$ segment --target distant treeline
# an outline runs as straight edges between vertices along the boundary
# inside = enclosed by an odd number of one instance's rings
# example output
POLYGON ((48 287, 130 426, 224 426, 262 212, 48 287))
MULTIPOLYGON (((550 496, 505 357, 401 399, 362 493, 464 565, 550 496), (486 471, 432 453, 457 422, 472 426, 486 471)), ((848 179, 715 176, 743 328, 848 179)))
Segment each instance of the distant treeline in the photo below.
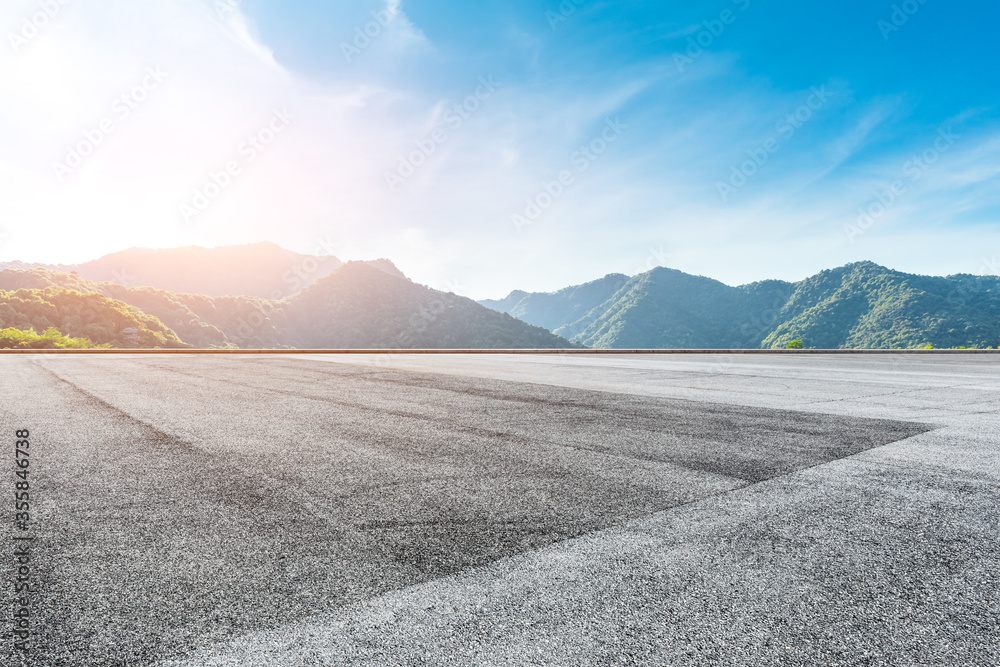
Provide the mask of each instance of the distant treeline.
POLYGON ((83 280, 77 275, 42 269, 0 271, 0 302, 0 328, 28 332, 55 332, 77 344, 108 345, 113 347, 172 348, 178 347, 271 349, 308 348, 402 349, 409 348, 557 348, 569 346, 603 348, 818 348, 983 348, 1000 346, 1000 277, 963 275, 935 277, 906 274, 865 262, 825 271, 797 283, 770 280, 737 287, 662 267, 633 277, 618 274, 553 293, 514 292, 504 300, 482 302, 489 308, 457 295, 437 291, 408 280, 390 264, 350 262, 284 299, 267 299, 254 296, 209 296, 83 280))
POLYGON ((22 331, 27 335, 20 338, 8 332, 4 347, 46 346, 48 340, 53 347, 84 347, 95 346, 161 348, 189 347, 156 318, 132 306, 97 293, 86 293, 54 287, 42 289, 20 289, 13 291, 0 291, 0 329, 22 331), (39 331, 45 332, 36 340, 31 339, 39 331))
POLYGON ((80 349, 110 347, 110 345, 97 345, 88 339, 82 338, 70 338, 63 335, 56 329, 50 327, 41 334, 36 333, 33 329, 23 330, 9 328, 0 330, 0 349, 80 349))
POLYGON ((571 347, 570 342, 544 329, 488 309, 467 298, 430 289, 406 279, 390 264, 352 262, 344 265, 291 296, 276 301, 252 296, 210 296, 172 292, 146 287, 129 287, 108 282, 94 283, 72 274, 42 269, 0 271, 0 290, 14 290, 0 293, 0 327, 39 331, 52 327, 67 336, 84 338, 96 345, 108 344, 114 347, 172 347, 278 349, 289 348, 352 348, 363 349, 404 348, 550 348, 571 347))
POLYGON ((822 272, 797 283, 771 280, 735 287, 711 279, 661 267, 632 277, 613 273, 600 280, 551 293, 512 292, 506 299, 480 302, 485 305, 548 328, 572 340, 595 348, 783 348, 800 340, 803 347, 816 349, 983 348, 1000 346, 1000 277, 962 274, 946 277, 921 276, 894 271, 867 261, 822 272))

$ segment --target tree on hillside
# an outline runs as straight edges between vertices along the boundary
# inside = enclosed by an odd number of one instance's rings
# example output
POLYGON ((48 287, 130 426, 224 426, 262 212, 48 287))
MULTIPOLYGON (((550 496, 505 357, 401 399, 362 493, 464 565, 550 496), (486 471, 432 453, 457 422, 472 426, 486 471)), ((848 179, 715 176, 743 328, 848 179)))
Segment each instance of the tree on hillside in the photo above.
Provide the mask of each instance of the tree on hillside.
POLYGON ((97 348, 109 348, 110 344, 96 345, 90 340, 83 338, 68 338, 54 328, 48 328, 40 335, 32 329, 25 331, 12 328, 0 329, 0 349, 74 349, 97 348))

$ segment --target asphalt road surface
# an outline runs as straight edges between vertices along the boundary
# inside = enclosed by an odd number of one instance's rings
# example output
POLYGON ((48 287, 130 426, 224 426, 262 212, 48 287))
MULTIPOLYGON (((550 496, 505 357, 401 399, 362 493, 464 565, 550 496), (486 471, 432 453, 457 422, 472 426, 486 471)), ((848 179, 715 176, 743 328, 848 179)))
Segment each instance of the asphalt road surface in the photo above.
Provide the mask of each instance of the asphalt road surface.
MULTIPOLYGON (((1000 664, 1000 356, 688 356, 682 357, 488 356, 0 356, 0 430, 7 438, 11 472, 15 429, 31 431, 32 647, 27 665, 586 664, 1000 664)), ((8 538, 4 588, 11 598, 16 565, 8 538)), ((8 640, 2 664, 26 662, 8 640)))

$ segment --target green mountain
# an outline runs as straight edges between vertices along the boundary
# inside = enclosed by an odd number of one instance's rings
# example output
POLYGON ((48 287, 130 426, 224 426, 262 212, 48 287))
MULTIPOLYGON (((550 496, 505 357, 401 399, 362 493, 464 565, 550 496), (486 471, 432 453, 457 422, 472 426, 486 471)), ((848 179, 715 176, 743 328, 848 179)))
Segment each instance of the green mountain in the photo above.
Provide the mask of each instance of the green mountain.
POLYGON ((509 313, 515 310, 528 322, 548 325, 552 330, 586 346, 611 349, 638 348, 718 349, 781 348, 800 338, 808 348, 842 348, 991 347, 1000 345, 1000 278, 963 275, 944 277, 917 276, 894 271, 867 261, 823 272, 798 283, 767 281, 736 287, 663 267, 629 278, 617 291, 576 320, 573 299, 578 290, 594 283, 549 294, 512 293, 506 300, 481 302, 509 313))
MULTIPOLYGON (((554 348, 571 347, 570 342, 546 330, 489 309, 463 297, 436 291, 408 280, 386 259, 372 262, 349 262, 286 299, 267 299, 251 296, 210 296, 174 292, 146 287, 129 287, 109 282, 90 282, 75 275, 42 269, 0 271, 0 290, 28 290, 49 301, 62 300, 66 294, 82 295, 127 307, 132 314, 149 318, 148 327, 177 338, 159 346, 186 345, 204 348, 238 347, 243 348, 554 348)), ((95 343, 123 344, 110 330, 91 336, 64 319, 46 321, 9 318, 0 309, 0 329, 9 327, 42 331, 52 325, 63 335, 88 337, 95 343)))
POLYGON ((52 327, 39 334, 32 329, 24 330, 13 328, 0 329, 0 350, 7 349, 78 349, 109 348, 111 344, 97 345, 88 339, 82 338, 71 338, 63 335, 56 329, 52 327))
MULTIPOLYGON (((180 339, 196 347, 205 348, 235 346, 224 331, 235 331, 240 325, 240 321, 261 309, 266 300, 253 297, 210 297, 201 295, 177 293, 146 287, 127 287, 109 282, 91 282, 74 275, 36 268, 24 271, 8 270, 0 271, 0 290, 33 289, 65 289, 83 293, 95 293, 126 304, 152 316, 169 326, 180 339)), ((268 337, 269 329, 261 326, 248 347, 281 347, 276 336, 268 337)))
POLYGON ((521 291, 514 291, 503 300, 485 300, 478 302, 489 308, 507 313, 521 320, 555 331, 567 324, 577 322, 615 295, 631 279, 623 274, 610 274, 601 279, 577 286, 569 287, 554 293, 529 293, 521 291))
POLYGON ((992 347, 1000 345, 1000 278, 966 275, 936 277, 905 274, 866 261, 826 271, 796 283, 766 281, 737 287, 670 269, 658 268, 631 278, 618 274, 553 293, 514 292, 504 300, 476 302, 411 282, 387 260, 345 263, 283 298, 238 295, 215 296, 85 279, 81 275, 39 268, 0 271, 0 345, 11 347, 71 347, 105 345, 116 347, 291 348, 559 348, 574 345, 601 348, 782 348, 799 339, 808 348, 847 348, 992 347))
POLYGON ((788 341, 801 338, 810 347, 877 348, 952 347, 995 347, 1000 345, 1000 277, 962 274, 945 277, 921 276, 892 271, 869 261, 822 272, 797 284, 794 294, 782 310, 780 321, 762 342, 763 347, 783 347, 788 341))
POLYGON ((312 348, 340 347, 347 348, 551 348, 571 347, 567 340, 554 335, 544 328, 527 324, 511 316, 488 309, 467 298, 434 290, 360 262, 351 262, 283 302, 280 311, 287 320, 289 339, 295 347, 312 348))
POLYGON ((53 287, 45 289, 19 289, 12 291, 0 290, 0 330, 4 330, 5 340, 1 347, 88 347, 94 345, 108 345, 113 347, 174 348, 191 347, 183 342, 157 318, 123 302, 112 299, 97 293, 85 293, 53 287), (42 341, 24 339, 20 341, 9 331, 54 333, 70 338, 84 339, 80 345, 46 344, 42 341))

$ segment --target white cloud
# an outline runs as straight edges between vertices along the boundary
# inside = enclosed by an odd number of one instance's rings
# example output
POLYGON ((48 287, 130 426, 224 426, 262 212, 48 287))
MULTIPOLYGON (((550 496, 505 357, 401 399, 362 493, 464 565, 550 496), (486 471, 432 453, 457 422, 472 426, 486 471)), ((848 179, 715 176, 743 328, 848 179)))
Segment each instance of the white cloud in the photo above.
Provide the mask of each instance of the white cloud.
POLYGON ((228 28, 228 33, 235 41, 265 64, 275 69, 280 69, 274 58, 273 52, 264 46, 253 33, 246 15, 240 10, 237 0, 214 0, 217 14, 228 28))
MULTIPOLYGON (((272 237, 287 242, 296 235, 295 227, 316 225, 314 211, 326 209, 349 221, 353 204, 362 188, 352 187, 363 164, 384 140, 380 123, 393 94, 374 86, 321 86, 289 75, 253 35, 252 27, 237 7, 220 15, 209 2, 148 0, 138 12, 129 0, 106 0, 98 7, 81 3, 64 7, 59 26, 36 36, 25 50, 0 54, 0 141, 9 148, 0 157, 0 170, 4 175, 0 215, 18 230, 0 251, 5 258, 80 260, 125 246, 236 242, 272 237), (215 204, 190 227, 179 224, 178 207, 229 161, 242 159, 239 151, 248 137, 265 129, 275 109, 288 109, 295 117, 292 127, 248 165, 215 204), (114 131, 106 134, 65 183, 56 178, 52 168, 110 117, 114 131), (122 97, 139 85, 149 67, 167 72, 167 80, 122 117, 116 111, 122 97)), ((10 22, 12 10, 0 11, 0 21, 10 22)))
MULTIPOLYGON (((614 82, 506 80, 498 76, 499 89, 454 128, 446 114, 480 85, 475 76, 447 100, 413 85, 396 87, 375 77, 352 84, 307 79, 283 66, 236 3, 221 13, 213 0, 104 0, 95 4, 74 0, 24 48, 0 53, 0 219, 9 236, 0 248, 0 260, 80 261, 129 246, 211 245, 268 240, 302 251, 311 251, 317 238, 334 238, 345 258, 387 256, 418 281, 440 286, 457 279, 472 296, 495 296, 513 287, 554 289, 616 271, 628 272, 648 261, 649 248, 667 248, 676 267, 738 283, 773 275, 799 277, 839 260, 874 258, 910 211, 922 208, 927 220, 943 219, 950 203, 970 207, 996 200, 997 146, 995 137, 969 138, 948 157, 860 246, 843 242, 842 227, 880 184, 898 171, 909 147, 887 158, 854 164, 895 108, 889 103, 825 111, 838 131, 801 132, 731 206, 722 206, 714 187, 734 160, 769 134, 782 114, 800 104, 806 91, 776 92, 761 85, 735 89, 725 104, 697 88, 705 79, 732 74, 729 56, 707 54, 681 77, 671 65, 620 71, 614 82), (597 136, 606 118, 618 116, 631 128, 525 234, 517 235, 510 217, 563 169, 571 168, 574 151, 597 136), (54 177, 52 165, 114 110, 116 101, 140 84, 148 67, 161 67, 170 76, 129 113, 64 184, 54 177), (389 192, 383 175, 439 126, 448 136, 398 192, 389 192), (184 225, 178 209, 233 160, 241 171, 192 225, 184 225), (249 136, 264 131, 277 108, 295 117, 251 162, 240 152, 249 136), (636 104, 655 94, 659 104, 636 104)), ((382 10, 393 19, 363 55, 366 68, 419 58, 434 48, 396 0, 387 0, 382 10)), ((0 25, 17 25, 34 2, 12 2, 0 8, 0 25)), ((355 27, 347 23, 335 33, 350 36, 355 27)))

